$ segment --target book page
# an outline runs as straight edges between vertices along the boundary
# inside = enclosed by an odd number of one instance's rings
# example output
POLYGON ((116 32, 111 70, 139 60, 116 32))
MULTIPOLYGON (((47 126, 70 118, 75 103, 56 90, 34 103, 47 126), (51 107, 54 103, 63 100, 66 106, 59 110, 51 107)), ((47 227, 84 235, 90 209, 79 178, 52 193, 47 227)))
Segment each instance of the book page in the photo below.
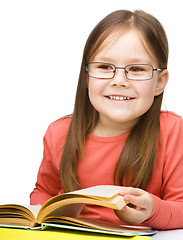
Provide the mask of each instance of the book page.
POLYGON ((96 186, 75 191, 67 193, 65 194, 76 194, 87 195, 99 197, 104 198, 110 198, 119 193, 120 190, 124 188, 122 186, 108 185, 99 185, 97 186, 96 186))
POLYGON ((8 225, 20 225, 32 227, 34 226, 35 218, 35 217, 37 214, 37 213, 41 207, 42 206, 32 206, 32 207, 24 205, 12 204, 6 204, 4 205, 0 205, 0 224, 3 225, 3 224, 8 225))
MULTIPOLYGON (((115 209, 119 210, 127 204, 124 200, 123 196, 119 196, 119 192, 123 187, 119 186, 109 185, 98 185, 100 186, 96 186, 71 192, 70 192, 56 196, 50 199, 45 203, 43 205, 41 208, 37 217, 37 222, 40 224, 44 218, 55 210, 66 205, 83 203, 84 204, 92 204, 115 209)), ((74 217, 74 215, 71 216, 74 217)))
MULTIPOLYGON (((66 199, 77 197, 77 195, 86 197, 87 196, 95 197, 99 199, 100 198, 101 200, 106 198, 106 200, 111 198, 118 194, 119 192, 123 187, 119 186, 109 185, 98 185, 100 186, 96 186, 79 190, 58 195, 50 199, 46 202, 45 202, 40 210, 42 211, 44 209, 48 206, 55 203, 56 202, 62 201, 66 199)), ((122 199, 122 196, 121 197, 122 199)))
POLYGON ((35 217, 33 212, 25 205, 11 204, 6 204, 4 205, 0 205, 0 216, 2 215, 6 216, 4 215, 10 215, 15 218, 17 216, 15 215, 20 216, 23 218, 26 218, 30 220, 31 221, 35 221, 35 217))
POLYGON ((36 219, 40 209, 42 206, 43 205, 38 204, 40 205, 25 205, 26 208, 30 210, 33 214, 35 218, 36 219))

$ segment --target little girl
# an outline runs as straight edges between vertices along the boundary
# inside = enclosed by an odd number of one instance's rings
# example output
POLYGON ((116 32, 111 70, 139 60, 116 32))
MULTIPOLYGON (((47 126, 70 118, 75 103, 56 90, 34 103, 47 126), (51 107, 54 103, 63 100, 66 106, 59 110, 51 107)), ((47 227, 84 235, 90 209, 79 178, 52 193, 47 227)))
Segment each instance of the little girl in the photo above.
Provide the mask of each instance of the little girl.
POLYGON ((121 10, 112 13, 103 19, 92 31, 86 43, 84 51, 73 114, 62 118, 52 123, 49 127, 44 138, 44 156, 38 174, 36 186, 31 195, 31 204, 42 204, 47 200, 55 195, 81 188, 91 187, 97 185, 121 185, 126 187, 120 193, 129 204, 120 211, 114 211, 100 206, 87 205, 79 216, 87 218, 100 219, 118 224, 142 224, 158 229, 166 229, 183 228, 183 152, 182 148, 183 134, 183 123, 182 118, 174 113, 166 111, 160 111, 164 90, 168 80, 167 64, 168 60, 168 44, 166 35, 163 28, 157 19, 141 10, 133 12, 121 10))

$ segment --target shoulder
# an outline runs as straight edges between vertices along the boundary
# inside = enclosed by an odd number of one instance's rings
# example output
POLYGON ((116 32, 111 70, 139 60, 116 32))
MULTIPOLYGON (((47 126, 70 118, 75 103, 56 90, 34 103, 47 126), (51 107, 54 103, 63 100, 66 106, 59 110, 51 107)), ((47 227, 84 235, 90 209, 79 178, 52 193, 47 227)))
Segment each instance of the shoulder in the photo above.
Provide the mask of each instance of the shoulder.
POLYGON ((181 119, 183 118, 179 115, 173 112, 169 111, 164 111, 162 110, 160 114, 160 118, 168 120, 172 121, 170 120, 176 121, 177 119, 181 119))
POLYGON ((175 113, 170 111, 161 111, 160 116, 160 130, 161 132, 169 134, 171 132, 176 130, 177 128, 177 131, 183 129, 183 121, 182 117, 175 113))
POLYGON ((175 113, 170 111, 161 111, 160 116, 160 124, 162 123, 170 125, 174 124, 173 125, 177 122, 182 122, 182 117, 175 113))
POLYGON ((47 141, 54 143, 58 143, 64 141, 66 137, 70 124, 72 118, 71 116, 67 116, 62 118, 61 118, 53 122, 49 125, 45 135, 44 138, 48 140, 47 141))
POLYGON ((67 116, 62 118, 61 118, 51 123, 48 127, 47 131, 54 133, 57 133, 61 131, 63 133, 61 134, 67 133, 68 129, 69 128, 72 117, 71 116, 67 116))

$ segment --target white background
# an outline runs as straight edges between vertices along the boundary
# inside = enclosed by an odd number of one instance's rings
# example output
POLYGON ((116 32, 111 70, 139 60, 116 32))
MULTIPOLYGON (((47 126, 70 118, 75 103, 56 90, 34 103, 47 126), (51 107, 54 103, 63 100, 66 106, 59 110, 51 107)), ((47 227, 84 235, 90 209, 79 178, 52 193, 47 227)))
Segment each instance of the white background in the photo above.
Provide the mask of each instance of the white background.
POLYGON ((76 88, 84 45, 89 34, 95 25, 105 16, 115 10, 122 9, 130 9, 128 10, 141 9, 146 11, 157 17, 164 26, 168 36, 170 49, 169 64, 170 79, 165 92, 164 103, 166 109, 171 110, 183 116, 182 71, 183 38, 182 29, 182 1, 175 0, 173 1, 122 0, 79 0, 75 1, 33 0, 4 0, 0 0, 0 204, 7 203, 12 203, 29 204, 29 195, 33 188, 36 181, 37 172, 42 158, 43 147, 42 140, 48 125, 53 121, 64 115, 72 113, 73 109, 76 88))

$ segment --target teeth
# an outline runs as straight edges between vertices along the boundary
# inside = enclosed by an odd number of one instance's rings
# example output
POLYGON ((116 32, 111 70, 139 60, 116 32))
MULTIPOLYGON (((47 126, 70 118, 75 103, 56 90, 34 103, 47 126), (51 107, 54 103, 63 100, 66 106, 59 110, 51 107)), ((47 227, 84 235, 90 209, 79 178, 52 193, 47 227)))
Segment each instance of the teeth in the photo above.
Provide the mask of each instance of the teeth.
POLYGON ((119 100, 123 101, 124 100, 130 100, 132 98, 128 97, 124 97, 120 96, 122 97, 118 96, 109 96, 110 99, 119 100))

